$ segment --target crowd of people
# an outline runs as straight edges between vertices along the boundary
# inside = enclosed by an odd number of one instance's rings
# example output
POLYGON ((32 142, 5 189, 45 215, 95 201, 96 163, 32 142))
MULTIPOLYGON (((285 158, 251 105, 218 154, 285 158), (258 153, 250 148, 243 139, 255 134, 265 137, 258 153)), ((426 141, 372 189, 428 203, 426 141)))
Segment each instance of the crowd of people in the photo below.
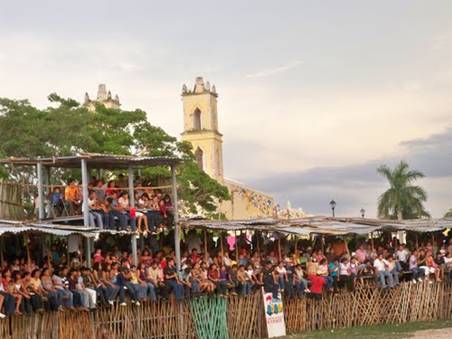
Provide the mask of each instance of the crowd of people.
MULTIPOLYGON (((153 189, 148 186, 144 186, 140 180, 136 180, 134 184, 134 207, 130 202, 127 178, 120 174, 116 180, 111 180, 106 183, 101 179, 93 177, 89 183, 88 190, 89 225, 102 229, 135 231, 146 236, 172 224, 173 220, 172 203, 170 196, 157 189, 153 189)), ((52 216, 73 215, 81 214, 83 210, 83 194, 81 188, 74 179, 69 179, 63 190, 58 186, 54 187, 48 198, 48 214, 52 216)))
POLYGON ((154 302, 160 299, 174 298, 179 301, 183 299, 203 294, 234 295, 238 294, 246 296, 262 288, 278 299, 282 294, 287 298, 302 297, 306 294, 319 299, 322 294, 338 292, 342 289, 354 290, 356 281, 363 279, 372 279, 382 288, 395 288, 403 280, 413 284, 426 280, 430 281, 452 280, 452 241, 444 240, 440 243, 427 242, 416 247, 407 246, 392 241, 374 246, 364 240, 357 245, 354 252, 350 252, 343 241, 333 241, 327 245, 325 250, 308 246, 284 246, 282 250, 275 241, 261 250, 251 241, 239 239, 237 248, 228 248, 226 243, 221 246, 209 239, 209 244, 203 244, 196 231, 190 231, 183 244, 184 251, 181 260, 181 269, 177 271, 174 252, 169 246, 153 252, 146 247, 139 251, 138 266, 134 265, 131 253, 117 248, 107 249, 97 248, 92 255, 93 268, 86 267, 86 260, 78 253, 73 253, 68 261, 56 253, 50 255, 39 267, 32 259, 15 258, 1 263, 0 290, 0 318, 6 315, 39 312, 44 310, 77 309, 88 310, 117 303, 123 307, 129 302, 137 306, 144 302, 154 302))

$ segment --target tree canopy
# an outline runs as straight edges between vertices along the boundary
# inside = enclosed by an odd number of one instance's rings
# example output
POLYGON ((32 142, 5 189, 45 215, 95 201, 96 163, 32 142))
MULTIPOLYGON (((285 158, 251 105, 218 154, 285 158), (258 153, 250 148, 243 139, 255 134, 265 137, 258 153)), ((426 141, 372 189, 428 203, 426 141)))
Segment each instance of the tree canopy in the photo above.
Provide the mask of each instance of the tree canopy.
MULTIPOLYGON (((48 96, 50 104, 47 108, 39 109, 30 104, 28 100, 15 100, 0 98, 0 156, 30 157, 43 156, 63 156, 83 152, 118 154, 126 155, 130 154, 146 156, 177 156, 183 158, 183 163, 178 169, 178 182, 180 195, 186 206, 193 214, 200 208, 209 214, 216 212, 216 202, 229 199, 228 189, 211 178, 196 166, 190 143, 178 142, 175 137, 169 135, 162 128, 153 125, 148 121, 146 112, 139 109, 131 111, 108 108, 101 104, 97 104, 93 112, 72 99, 65 99, 54 93, 48 96)), ((145 168, 142 177, 165 179, 170 178, 170 172, 166 167, 145 168)), ((0 175, 6 176, 6 172, 0 168, 0 175)))
POLYGON ((423 188, 413 183, 425 175, 418 170, 411 170, 406 162, 402 161, 392 169, 386 165, 380 166, 377 170, 379 174, 386 178, 389 184, 389 189, 384 192, 378 199, 378 214, 380 218, 399 219, 413 219, 431 216, 425 209, 423 204, 427 199, 427 194, 423 188))

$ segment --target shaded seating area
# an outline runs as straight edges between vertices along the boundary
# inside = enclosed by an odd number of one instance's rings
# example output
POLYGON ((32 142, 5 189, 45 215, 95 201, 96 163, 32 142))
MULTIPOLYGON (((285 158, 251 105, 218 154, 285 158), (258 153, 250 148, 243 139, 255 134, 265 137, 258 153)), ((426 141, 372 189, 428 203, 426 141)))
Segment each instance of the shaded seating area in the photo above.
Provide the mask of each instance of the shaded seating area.
MULTIPOLYGON (((167 167, 172 173, 171 185, 165 187, 171 190, 170 206, 164 206, 176 212, 178 207, 177 197, 176 174, 176 166, 180 163, 180 159, 173 157, 146 157, 123 155, 115 155, 88 153, 83 153, 72 156, 25 158, 18 158, 12 157, 0 160, 0 164, 5 165, 7 169, 12 170, 22 167, 35 168, 37 193, 34 202, 37 213, 37 219, 34 224, 44 227, 53 227, 57 228, 66 225, 90 227, 95 225, 103 231, 110 231, 114 233, 118 229, 131 234, 132 251, 137 264, 137 239, 135 231, 141 215, 146 214, 146 221, 155 219, 153 212, 144 207, 144 211, 139 209, 136 192, 136 187, 134 179, 137 172, 145 168, 159 166, 167 167), (114 198, 108 198, 96 205, 92 201, 99 198, 93 198, 89 195, 95 192, 95 187, 90 186, 93 171, 99 174, 101 170, 117 170, 126 171, 127 176, 120 174, 122 180, 121 187, 112 187, 114 198), (81 185, 76 185, 75 180, 69 179, 68 185, 50 185, 52 174, 64 169, 79 170, 81 174, 81 185), (112 205, 122 203, 118 208, 112 205), (121 191, 121 197, 116 193, 121 191), (108 216, 110 221, 105 222, 108 216), (82 214, 76 214, 77 210, 82 214)), ((177 213, 171 213, 171 224, 177 223, 178 217, 177 213)), ((91 242, 86 242, 86 252, 91 254, 91 242)), ((87 255, 89 268, 91 268, 90 255, 87 255)), ((174 234, 178 235, 178 228, 174 234)))

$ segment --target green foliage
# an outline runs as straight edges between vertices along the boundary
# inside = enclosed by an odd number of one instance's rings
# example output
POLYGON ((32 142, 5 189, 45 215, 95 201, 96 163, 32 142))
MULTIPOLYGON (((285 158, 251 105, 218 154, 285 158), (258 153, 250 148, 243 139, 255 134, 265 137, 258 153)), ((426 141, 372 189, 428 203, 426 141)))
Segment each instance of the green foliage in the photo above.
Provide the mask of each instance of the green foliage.
POLYGON ((390 187, 379 197, 378 204, 378 215, 383 218, 398 219, 413 219, 425 217, 430 217, 430 215, 425 209, 423 204, 427 199, 427 195, 425 191, 422 187, 413 184, 416 180, 424 177, 424 174, 415 170, 410 170, 406 162, 401 161, 393 170, 386 165, 382 165, 377 169, 378 173, 387 179, 390 187))
POLYGON ((218 182, 211 178, 206 174, 200 170, 196 163, 192 161, 186 161, 184 166, 181 166, 178 177, 178 179, 180 186, 181 194, 184 198, 184 201, 189 204, 191 213, 196 213, 196 203, 202 202, 202 208, 208 213, 214 213, 216 210, 216 198, 220 201, 229 199, 229 193, 227 188, 218 184, 218 182), (215 195, 210 194, 210 192, 215 192, 215 195))
MULTIPOLYGON (((118 109, 110 109, 101 104, 96 105, 95 110, 90 111, 73 99, 61 97, 52 92, 48 98, 52 105, 42 110, 32 106, 27 100, 13 100, 0 98, 0 153, 4 156, 27 157, 56 155, 61 156, 84 152, 111 154, 137 154, 145 156, 177 156, 183 158, 183 163, 178 170, 178 181, 180 196, 192 212, 196 212, 198 206, 209 214, 215 212, 217 201, 229 199, 228 190, 199 169, 195 163, 190 143, 178 142, 176 138, 167 134, 162 128, 153 125, 147 121, 147 113, 141 110, 125 111, 118 109)), ((142 172, 143 177, 159 180, 169 179, 171 174, 168 168, 164 167, 145 168, 142 172)))

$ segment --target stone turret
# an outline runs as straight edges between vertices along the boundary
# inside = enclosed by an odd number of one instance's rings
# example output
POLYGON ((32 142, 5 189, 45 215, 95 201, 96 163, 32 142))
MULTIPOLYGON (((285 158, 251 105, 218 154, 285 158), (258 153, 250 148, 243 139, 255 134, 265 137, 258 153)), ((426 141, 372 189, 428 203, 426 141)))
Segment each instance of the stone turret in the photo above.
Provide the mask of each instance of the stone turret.
POLYGON ((105 107, 110 108, 119 109, 121 105, 119 100, 119 96, 117 94, 113 97, 111 91, 107 89, 106 84, 99 84, 97 94, 96 100, 91 100, 88 93, 85 93, 84 102, 84 106, 90 110, 94 112, 96 103, 101 103, 105 105, 105 107))
POLYGON ((188 95, 205 94, 211 94, 217 98, 217 94, 215 89, 215 85, 210 86, 212 85, 208 82, 210 81, 204 82, 204 78, 199 76, 195 78, 195 83, 192 90, 189 90, 187 86, 183 83, 182 90, 182 96, 188 95))
POLYGON ((106 85, 104 84, 99 84, 98 89, 97 96, 97 100, 100 101, 107 100, 107 96, 106 85))

